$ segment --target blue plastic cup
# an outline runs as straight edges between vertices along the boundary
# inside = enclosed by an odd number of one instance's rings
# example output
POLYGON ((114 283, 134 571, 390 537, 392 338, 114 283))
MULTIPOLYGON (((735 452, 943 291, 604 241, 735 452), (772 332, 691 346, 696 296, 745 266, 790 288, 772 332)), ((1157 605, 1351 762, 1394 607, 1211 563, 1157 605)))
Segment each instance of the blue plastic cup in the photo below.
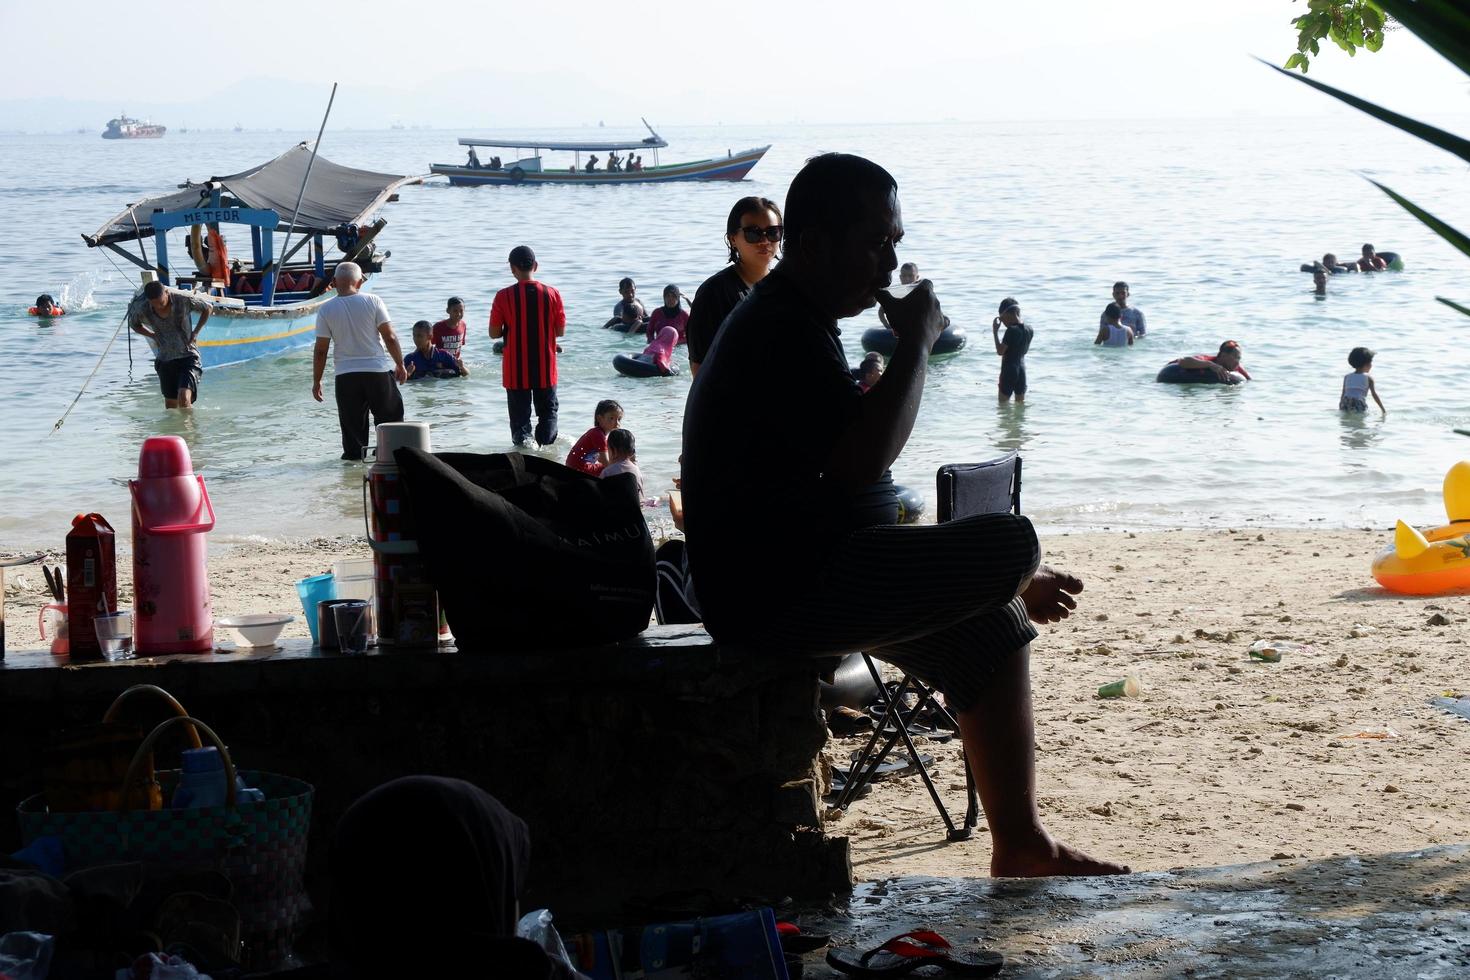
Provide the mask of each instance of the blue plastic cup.
POLYGON ((335 598, 335 578, 333 574, 327 573, 306 578, 298 582, 296 586, 310 631, 313 645, 319 645, 317 608, 319 602, 335 598))

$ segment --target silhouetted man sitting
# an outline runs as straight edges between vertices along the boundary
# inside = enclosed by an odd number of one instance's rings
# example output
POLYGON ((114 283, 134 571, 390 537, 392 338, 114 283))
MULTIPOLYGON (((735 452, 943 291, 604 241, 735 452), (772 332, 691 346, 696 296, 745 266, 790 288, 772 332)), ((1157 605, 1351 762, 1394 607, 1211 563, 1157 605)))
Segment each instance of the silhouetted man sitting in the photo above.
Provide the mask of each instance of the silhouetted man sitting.
POLYGON ((880 293, 890 282, 903 229, 895 181, 883 168, 860 157, 830 153, 810 160, 792 183, 786 200, 783 260, 726 319, 692 386, 686 409, 683 444, 683 491, 689 562, 704 622, 715 636, 781 654, 825 656, 865 651, 937 685, 956 714, 993 839, 991 873, 998 876, 1093 875, 1127 871, 1055 841, 1044 828, 1036 806, 1029 642, 1037 635, 1032 623, 1059 621, 1074 607, 1081 581, 1040 564, 1037 536, 1026 518, 998 513, 925 526, 898 526, 893 482, 887 471, 912 432, 922 397, 929 351, 945 320, 927 279, 901 300, 880 293), (888 368, 865 395, 852 378, 838 334, 838 321, 872 307, 880 301, 898 342, 888 368), (759 533, 764 519, 755 503, 768 497, 772 484, 784 487, 783 522, 798 534, 759 533), (752 397, 751 379, 769 374, 773 347, 780 351, 781 398, 752 397), (759 465, 729 447, 747 445, 759 439, 759 465))

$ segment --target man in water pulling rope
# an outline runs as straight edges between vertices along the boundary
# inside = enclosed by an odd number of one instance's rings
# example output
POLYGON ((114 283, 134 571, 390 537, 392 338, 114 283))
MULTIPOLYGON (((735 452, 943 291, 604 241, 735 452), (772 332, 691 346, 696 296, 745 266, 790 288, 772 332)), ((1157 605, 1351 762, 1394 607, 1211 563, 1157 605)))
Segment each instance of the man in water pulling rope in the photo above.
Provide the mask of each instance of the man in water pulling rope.
POLYGON ((146 284, 141 295, 133 300, 127 313, 130 329, 152 340, 155 346, 155 369, 159 377, 166 408, 190 408, 196 399, 203 369, 196 340, 210 318, 211 308, 208 303, 192 295, 170 292, 161 282, 153 281, 146 284), (192 321, 191 313, 199 313, 197 324, 192 321))
POLYGON ((1125 866, 1095 859, 1049 836, 1037 811, 1029 643, 1038 634, 1032 625, 1066 618, 1083 586, 1075 577, 1041 565, 1037 536, 1026 517, 994 513, 928 526, 897 526, 896 499, 888 469, 912 432, 922 397, 929 349, 943 328, 944 316, 927 279, 901 300, 879 293, 889 284, 903 230, 895 180, 880 166, 859 157, 830 153, 810 160, 792 183, 786 203, 784 260, 725 321, 691 389, 683 429, 683 489, 689 561, 704 621, 715 637, 793 655, 826 656, 866 651, 938 686, 955 713, 993 839, 990 873, 999 876, 1090 875, 1125 873, 1125 866), (865 395, 851 377, 838 334, 838 321, 872 307, 878 301, 899 340, 888 369, 865 395), (789 488, 783 503, 800 535, 759 535, 752 526, 774 483, 789 488), (750 379, 770 373, 774 343, 779 349, 782 398, 750 398, 750 379), (748 444, 753 433, 761 440, 761 466, 730 447, 748 444))

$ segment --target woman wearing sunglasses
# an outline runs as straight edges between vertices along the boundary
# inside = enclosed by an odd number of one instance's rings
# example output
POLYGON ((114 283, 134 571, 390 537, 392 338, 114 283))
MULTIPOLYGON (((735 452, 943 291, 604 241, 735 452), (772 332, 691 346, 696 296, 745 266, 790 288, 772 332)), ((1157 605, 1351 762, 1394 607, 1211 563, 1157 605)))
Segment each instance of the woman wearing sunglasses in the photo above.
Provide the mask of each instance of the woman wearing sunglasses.
POLYGON ((708 352, 723 321, 754 285, 765 277, 775 263, 783 231, 781 211, 776 203, 763 197, 749 196, 737 201, 729 214, 726 231, 730 265, 704 282, 695 293, 686 330, 691 373, 695 374, 708 352))

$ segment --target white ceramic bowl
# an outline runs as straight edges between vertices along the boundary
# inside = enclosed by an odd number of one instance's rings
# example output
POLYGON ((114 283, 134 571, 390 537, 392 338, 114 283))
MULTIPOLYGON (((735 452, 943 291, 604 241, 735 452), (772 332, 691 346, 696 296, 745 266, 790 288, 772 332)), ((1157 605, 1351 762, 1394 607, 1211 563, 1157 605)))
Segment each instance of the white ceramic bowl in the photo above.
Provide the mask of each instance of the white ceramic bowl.
POLYGON ((214 625, 233 630, 239 638, 241 646, 252 647, 272 646, 286 625, 295 619, 294 615, 274 614, 252 614, 219 619, 214 625))

